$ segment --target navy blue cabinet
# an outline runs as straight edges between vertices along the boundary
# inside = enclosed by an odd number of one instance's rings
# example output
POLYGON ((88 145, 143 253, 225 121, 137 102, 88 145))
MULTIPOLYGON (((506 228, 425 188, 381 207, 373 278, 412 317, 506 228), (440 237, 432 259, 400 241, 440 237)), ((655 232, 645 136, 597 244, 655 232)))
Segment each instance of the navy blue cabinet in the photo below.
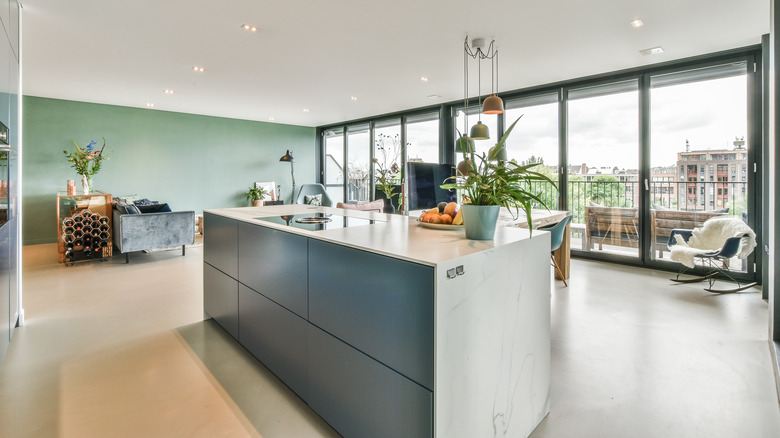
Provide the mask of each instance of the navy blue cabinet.
POLYGON ((307 277, 307 238, 302 236, 242 222, 239 226, 239 281, 269 298, 289 310, 304 318, 308 318, 307 277))
POLYGON ((212 214, 204 215, 204 310, 341 434, 346 437, 431 437, 433 432, 434 320, 434 268, 212 214))
POLYGON ((317 413, 345 437, 401 437, 408 438, 433 436, 433 393, 314 326, 309 327, 309 396, 307 402, 317 413))
POLYGON ((432 267, 425 266, 312 239, 309 244, 309 320, 324 330, 429 389, 433 389, 434 322, 433 315, 434 272, 432 267))
POLYGON ((203 284, 204 290, 204 312, 210 316, 232 336, 237 339, 239 338, 238 313, 238 281, 207 263, 204 263, 204 280, 203 284))
POLYGON ((281 380, 303 399, 306 400, 307 376, 307 332, 308 322, 286 309, 278 305, 261 294, 242 284, 239 287, 239 342, 281 380))
POLYGON ((232 277, 238 280, 238 222, 235 220, 204 212, 204 261, 232 277))

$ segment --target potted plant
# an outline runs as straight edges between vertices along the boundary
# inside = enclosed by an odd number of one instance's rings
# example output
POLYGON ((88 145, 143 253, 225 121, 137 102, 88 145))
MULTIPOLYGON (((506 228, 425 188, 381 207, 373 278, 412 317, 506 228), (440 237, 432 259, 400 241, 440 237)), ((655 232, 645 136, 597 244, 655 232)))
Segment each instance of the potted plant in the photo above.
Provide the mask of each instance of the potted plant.
POLYGON ((245 194, 247 200, 251 201, 251 206, 260 206, 261 201, 263 197, 268 193, 263 187, 250 187, 245 194))
POLYGON ((397 162, 400 157, 400 140, 398 134, 393 137, 383 134, 379 134, 376 143, 376 149, 382 156, 382 162, 377 158, 372 159, 375 166, 375 172, 376 188, 385 194, 385 206, 383 210, 384 213, 394 213, 395 209, 392 200, 398 193, 394 193, 396 185, 393 183, 400 178, 400 169, 397 162), (385 144, 386 139, 392 142, 392 147, 385 144))
POLYGON ((515 161, 506 161, 506 152, 504 144, 522 115, 509 128, 496 145, 488 154, 475 154, 473 143, 461 134, 458 140, 463 152, 464 160, 458 166, 458 176, 448 178, 441 187, 445 189, 459 189, 467 200, 462 207, 466 238, 480 240, 489 240, 493 238, 499 211, 502 206, 508 210, 514 219, 518 217, 520 208, 525 210, 529 229, 532 230, 532 203, 544 204, 539 195, 531 191, 531 183, 540 181, 555 184, 549 177, 529 169, 539 164, 518 165, 515 161))

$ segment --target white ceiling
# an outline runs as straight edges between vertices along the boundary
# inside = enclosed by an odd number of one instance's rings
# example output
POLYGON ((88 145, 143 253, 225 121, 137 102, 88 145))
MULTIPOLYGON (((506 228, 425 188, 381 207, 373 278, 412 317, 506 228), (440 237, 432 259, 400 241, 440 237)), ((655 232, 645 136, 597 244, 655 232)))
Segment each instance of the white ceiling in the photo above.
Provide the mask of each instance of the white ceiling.
MULTIPOLYGON (((465 36, 495 38, 500 50, 500 90, 505 91, 757 44, 761 35, 769 32, 769 0, 497 0, 475 1, 451 0, 221 0, 23 0, 23 94, 28 95, 145 108, 150 101, 156 110, 182 112, 308 126, 316 126, 463 99, 463 41, 465 36), (643 57, 638 50, 663 45, 664 54, 643 57), (628 22, 640 17, 646 26, 635 30, 628 22), (261 28, 254 34, 240 28, 244 22, 261 28), (191 71, 194 64, 206 68, 202 74, 191 71), (174 89, 175 95, 163 95, 163 89, 174 89)), ((488 64, 483 64, 483 94, 489 87, 488 64)), ((472 63, 472 80, 477 75, 472 63)))

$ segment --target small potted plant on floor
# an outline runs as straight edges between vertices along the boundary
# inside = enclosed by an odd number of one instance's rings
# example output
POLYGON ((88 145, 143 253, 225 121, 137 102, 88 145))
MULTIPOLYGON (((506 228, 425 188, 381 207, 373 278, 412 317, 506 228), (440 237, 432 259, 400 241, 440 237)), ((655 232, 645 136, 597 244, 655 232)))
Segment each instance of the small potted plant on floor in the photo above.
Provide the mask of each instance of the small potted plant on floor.
POLYGON ((502 206, 508 210, 514 219, 518 217, 520 208, 525 210, 529 229, 532 230, 532 220, 531 213, 533 202, 544 205, 539 195, 531 191, 534 182, 546 182, 555 186, 554 182, 546 175, 530 170, 539 163, 519 165, 513 160, 508 162, 504 144, 520 118, 518 118, 509 128, 493 149, 492 147, 488 154, 476 154, 471 140, 460 133, 459 146, 463 153, 463 160, 458 166, 458 176, 448 178, 441 187, 445 189, 456 189, 461 191, 467 200, 462 207, 466 238, 478 240, 491 240, 494 235, 499 211, 502 206))
POLYGON ((261 187, 250 187, 245 194, 247 200, 251 201, 251 206, 260 206, 262 198, 268 193, 265 189, 261 187))

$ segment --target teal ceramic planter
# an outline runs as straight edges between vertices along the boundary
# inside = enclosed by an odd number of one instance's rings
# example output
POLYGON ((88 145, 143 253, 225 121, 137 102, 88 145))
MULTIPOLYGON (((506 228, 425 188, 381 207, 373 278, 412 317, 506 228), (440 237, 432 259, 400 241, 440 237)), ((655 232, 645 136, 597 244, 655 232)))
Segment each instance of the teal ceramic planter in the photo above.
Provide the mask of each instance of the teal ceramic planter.
POLYGON ((492 240, 494 236, 500 208, 498 205, 491 205, 487 206, 464 204, 462 207, 465 232, 466 238, 474 240, 492 240))

